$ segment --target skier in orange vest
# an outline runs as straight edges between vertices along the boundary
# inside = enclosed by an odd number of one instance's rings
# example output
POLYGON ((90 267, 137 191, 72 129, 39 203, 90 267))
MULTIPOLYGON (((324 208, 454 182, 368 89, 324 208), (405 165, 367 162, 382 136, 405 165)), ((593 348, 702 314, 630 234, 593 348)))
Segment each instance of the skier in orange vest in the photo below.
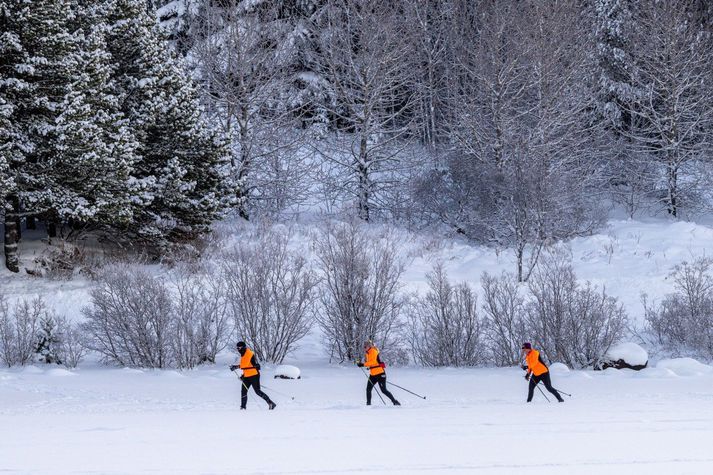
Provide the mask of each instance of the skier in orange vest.
POLYGON ((241 394, 241 404, 240 409, 245 410, 248 398, 248 389, 252 386, 256 394, 267 402, 270 410, 274 409, 276 405, 260 388, 260 366, 253 351, 247 347, 245 342, 239 341, 236 346, 238 351, 241 356, 238 364, 229 366, 231 371, 238 369, 242 370, 242 374, 240 377, 242 383, 241 394))
POLYGON ((364 343, 365 361, 356 363, 360 367, 365 367, 370 370, 366 391, 366 404, 371 406, 371 397, 373 388, 377 383, 382 393, 389 398, 394 405, 399 406, 401 405, 388 390, 386 386, 386 380, 385 365, 381 360, 379 356, 379 350, 369 341, 364 343))
POLYGON ((542 359, 538 350, 533 349, 531 343, 525 342, 521 348, 525 355, 526 363, 523 367, 526 371, 525 379, 529 381, 528 394, 527 402, 531 402, 533 398, 535 388, 540 381, 542 381, 546 389, 556 397, 559 402, 565 402, 558 391, 552 387, 551 380, 548 368, 542 359))

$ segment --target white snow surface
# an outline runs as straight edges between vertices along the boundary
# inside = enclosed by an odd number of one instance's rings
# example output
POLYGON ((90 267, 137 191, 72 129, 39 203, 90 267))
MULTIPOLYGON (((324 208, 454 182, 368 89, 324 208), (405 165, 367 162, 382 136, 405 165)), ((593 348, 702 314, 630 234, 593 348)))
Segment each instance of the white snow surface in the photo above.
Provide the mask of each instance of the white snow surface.
POLYGON ((614 345, 608 350, 605 356, 608 360, 615 362, 619 360, 623 360, 630 365, 638 366, 639 365, 643 365, 647 363, 649 357, 648 352, 639 345, 632 342, 623 342, 614 345))
POLYGON ((667 374, 638 377, 635 371, 571 372, 553 374, 553 385, 574 395, 562 404, 547 402, 536 390, 534 403, 525 404, 526 384, 520 369, 439 369, 389 368, 388 380, 426 396, 423 401, 391 385, 390 389, 403 406, 383 406, 375 394, 373 407, 364 406, 365 378, 358 368, 311 364, 303 365, 301 381, 273 379, 270 367, 263 370, 263 390, 279 404, 275 411, 268 411, 264 402, 251 394, 247 411, 238 411, 240 386, 236 375, 220 365, 188 372, 123 370, 92 367, 72 371, 72 378, 45 366, 0 371, 0 472, 18 474, 361 474, 512 474, 524 471, 529 474, 708 474, 713 470, 713 374, 673 379, 667 374))

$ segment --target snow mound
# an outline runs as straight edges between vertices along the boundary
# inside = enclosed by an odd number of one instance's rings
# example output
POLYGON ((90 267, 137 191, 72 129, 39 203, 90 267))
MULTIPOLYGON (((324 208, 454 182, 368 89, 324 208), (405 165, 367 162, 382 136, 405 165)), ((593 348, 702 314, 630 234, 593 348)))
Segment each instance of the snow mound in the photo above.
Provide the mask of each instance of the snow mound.
POLYGON ((275 370, 275 378, 290 379, 300 379, 300 370, 298 367, 289 365, 279 365, 275 370))
POLYGON ((653 368, 649 367, 637 372, 637 373, 632 376, 636 378, 647 379, 651 379, 668 378, 677 377, 676 373, 667 368, 653 368))
POLYGON ((550 365, 549 368, 552 373, 557 373, 561 374, 570 372, 570 370, 565 364, 558 362, 557 362, 550 365))
POLYGON ((48 371, 47 370, 47 375, 50 376, 57 377, 76 376, 76 374, 66 369, 62 368, 55 368, 48 371))
POLYGON ((29 365, 31 366, 28 366, 23 369, 23 373, 30 374, 42 374, 43 372, 41 369, 33 365, 29 365))
POLYGON ((648 355, 647 351, 637 344, 630 342, 623 342, 612 346, 605 355, 606 359, 614 362, 622 360, 632 366, 642 366, 646 364, 648 360, 648 355))
POLYGON ((673 359, 662 360, 657 364, 657 368, 667 369, 679 376, 696 376, 713 373, 713 367, 699 362, 692 358, 677 358, 673 359))

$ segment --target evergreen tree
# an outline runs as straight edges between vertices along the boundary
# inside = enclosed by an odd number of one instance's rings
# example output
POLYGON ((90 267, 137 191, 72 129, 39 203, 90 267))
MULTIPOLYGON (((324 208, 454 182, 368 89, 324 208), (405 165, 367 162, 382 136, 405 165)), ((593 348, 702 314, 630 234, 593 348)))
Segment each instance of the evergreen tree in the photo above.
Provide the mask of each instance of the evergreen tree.
POLYGON ((120 111, 118 98, 113 92, 111 56, 106 50, 102 25, 98 24, 88 31, 87 36, 82 38, 75 56, 76 70, 71 78, 70 89, 62 103, 61 112, 56 121, 53 133, 55 157, 46 173, 50 178, 48 187, 52 190, 51 211, 55 219, 62 222, 70 220, 74 223, 117 225, 129 223, 132 215, 132 182, 129 178, 136 158, 135 150, 139 147, 126 120, 120 111))
POLYGON ((153 20, 146 12, 145 3, 139 0, 116 0, 109 3, 107 22, 110 26, 107 43, 116 67, 117 95, 123 98, 123 110, 139 142, 138 159, 134 167, 133 178, 142 188, 134 210, 134 217, 129 232, 152 242, 189 238, 207 229, 210 223, 217 218, 226 204, 223 198, 226 194, 225 163, 228 155, 225 141, 202 121, 197 90, 177 59, 173 56, 165 39, 160 36, 153 20))

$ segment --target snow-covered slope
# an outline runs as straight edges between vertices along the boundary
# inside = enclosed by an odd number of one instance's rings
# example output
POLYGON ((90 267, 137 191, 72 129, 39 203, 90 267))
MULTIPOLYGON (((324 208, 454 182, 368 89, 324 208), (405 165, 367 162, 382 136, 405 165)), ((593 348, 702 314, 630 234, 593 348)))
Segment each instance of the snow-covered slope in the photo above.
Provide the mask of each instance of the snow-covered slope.
MULTIPOLYGON (((559 246, 571 254, 573 266, 579 278, 606 287, 606 291, 619 298, 631 316, 638 318, 642 316, 641 294, 645 293, 655 300, 673 288, 667 277, 674 265, 706 255, 713 255, 713 228, 697 223, 663 220, 638 221, 628 220, 616 220, 609 223, 607 230, 589 237, 578 238, 559 246)), ((422 234, 412 234, 402 230, 396 230, 403 254, 409 259, 403 282, 406 290, 420 291, 426 287, 425 274, 430 271, 435 262, 442 261, 452 279, 470 282, 478 287, 482 272, 498 273, 515 269, 513 252, 477 246, 464 240, 448 239, 422 234)), ((3 268, 0 272, 0 291, 9 297, 30 297, 41 294, 56 307, 57 311, 71 317, 79 314, 79 309, 86 304, 88 281, 82 278, 69 281, 50 281, 24 276, 15 276, 3 268)), ((313 226, 295 226, 295 240, 304 241, 308 239, 313 226)), ((240 229, 229 224, 221 228, 226 247, 240 237, 229 234, 229 230, 240 229)))

